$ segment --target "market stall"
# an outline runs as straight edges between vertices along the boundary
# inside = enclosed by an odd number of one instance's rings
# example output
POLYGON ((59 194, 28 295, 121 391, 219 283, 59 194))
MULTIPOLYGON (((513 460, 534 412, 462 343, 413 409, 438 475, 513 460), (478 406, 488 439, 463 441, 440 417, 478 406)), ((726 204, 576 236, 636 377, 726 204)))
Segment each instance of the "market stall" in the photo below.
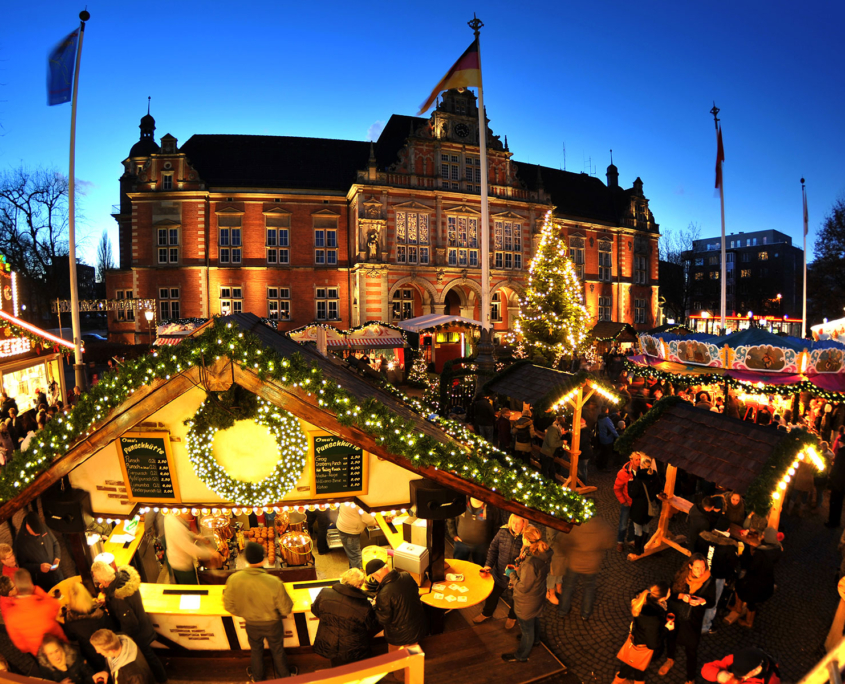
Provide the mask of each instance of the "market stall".
POLYGON ((600 321, 589 331, 588 338, 595 348, 596 353, 600 355, 604 354, 614 347, 624 351, 633 348, 637 343, 637 333, 628 322, 600 321))
POLYGON ((191 334, 199 327, 205 324, 208 319, 196 318, 167 321, 156 326, 156 338, 153 344, 156 346, 173 346, 178 344, 191 334))
MULTIPOLYGON (((785 316, 760 315, 755 316, 752 311, 747 316, 735 315, 725 317, 725 326, 728 333, 733 333, 758 327, 772 333, 780 333, 796 337, 800 337, 802 329, 802 319, 785 316)), ((719 333, 721 326, 721 318, 707 313, 688 316, 688 325, 694 332, 715 335, 719 333)))
POLYGON ((398 325, 404 330, 419 335, 419 344, 425 355, 426 363, 434 363, 436 373, 441 373, 446 362, 450 360, 471 356, 472 350, 472 333, 480 331, 482 324, 478 321, 458 316, 439 314, 429 314, 403 321, 398 325))

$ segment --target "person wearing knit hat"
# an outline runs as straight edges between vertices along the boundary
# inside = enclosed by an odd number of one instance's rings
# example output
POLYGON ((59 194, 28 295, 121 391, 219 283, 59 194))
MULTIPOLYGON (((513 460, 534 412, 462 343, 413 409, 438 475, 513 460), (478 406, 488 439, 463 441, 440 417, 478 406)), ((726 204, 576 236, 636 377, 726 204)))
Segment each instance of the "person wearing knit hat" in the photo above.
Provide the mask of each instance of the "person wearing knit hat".
POLYGON ((35 585, 43 589, 49 591, 64 578, 59 566, 61 555, 60 547, 54 535, 47 527, 35 511, 30 511, 26 516, 13 545, 14 553, 20 567, 29 571, 35 585))
POLYGON ((267 640, 272 656, 277 678, 282 678, 298 674, 297 668, 288 666, 284 649, 284 630, 282 619, 291 613, 293 604, 281 580, 270 574, 263 568, 265 555, 263 546, 255 542, 247 542, 243 553, 248 567, 233 574, 228 578, 223 593, 223 605, 228 612, 244 619, 251 652, 251 667, 246 671, 253 681, 265 680, 264 651, 264 641, 267 640))
POLYGON ((780 684, 780 675, 777 664, 773 658, 758 648, 746 648, 724 658, 706 664, 702 667, 701 674, 704 681, 718 682, 724 684, 780 684))
POLYGON ((730 537, 730 521, 726 515, 721 515, 716 522, 714 530, 701 532, 696 545, 696 551, 702 554, 707 560, 715 585, 716 603, 705 612, 702 628, 702 634, 713 634, 716 630, 713 624, 717 611, 718 604, 726 583, 736 577, 740 568, 740 558, 744 545, 730 537))
POLYGON ((746 573, 737 583, 736 592, 736 605, 732 608, 731 613, 725 620, 729 624, 736 620, 741 613, 743 608, 748 607, 746 616, 738 621, 741 626, 752 628, 758 607, 771 597, 775 590, 775 582, 774 569, 783 552, 782 546, 778 540, 778 534, 776 528, 768 527, 764 532, 763 541, 759 546, 752 550, 746 573))

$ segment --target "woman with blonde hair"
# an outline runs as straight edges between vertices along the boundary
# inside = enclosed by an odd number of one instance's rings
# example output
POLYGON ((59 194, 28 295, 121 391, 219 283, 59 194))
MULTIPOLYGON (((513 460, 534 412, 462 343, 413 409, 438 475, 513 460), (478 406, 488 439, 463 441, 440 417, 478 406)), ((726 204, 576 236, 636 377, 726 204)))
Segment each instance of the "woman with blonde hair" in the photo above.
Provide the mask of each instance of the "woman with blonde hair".
POLYGON ((525 527, 522 533, 523 547, 514 564, 507 567, 506 572, 509 576, 514 598, 514 610, 521 629, 521 640, 516 652, 503 654, 501 658, 507 662, 523 662, 527 661, 532 648, 539 643, 539 616, 542 611, 546 594, 546 582, 550 568, 552 551, 542 538, 542 533, 535 527, 530 525, 525 527))
POLYGON ((632 620, 628 638, 617 656, 622 664, 612 684, 624 684, 630 682, 641 684, 645 681, 645 671, 655 653, 662 650, 666 632, 674 629, 674 619, 667 619, 667 601, 670 595, 670 589, 667 582, 661 581, 655 583, 632 600, 631 607, 632 620))
MULTIPOLYGON (((491 575, 494 582, 493 590, 486 600, 480 614, 473 619, 474 624, 481 623, 492 617, 500 597, 508 589, 509 579, 505 573, 508 567, 513 565, 521 552, 523 544, 522 534, 527 522, 522 518, 512 514, 509 518, 507 524, 501 527, 491 542, 487 554, 486 564, 481 571, 491 575)), ((506 629, 511 629, 516 623, 516 614, 511 606, 506 622, 506 629)))
POLYGON ((63 631, 70 641, 75 641, 85 659, 97 671, 107 669, 105 661, 96 651, 90 642, 90 638, 93 633, 101 629, 116 630, 114 622, 105 610, 97 604, 83 583, 79 582, 70 586, 68 590, 68 599, 64 617, 63 631))

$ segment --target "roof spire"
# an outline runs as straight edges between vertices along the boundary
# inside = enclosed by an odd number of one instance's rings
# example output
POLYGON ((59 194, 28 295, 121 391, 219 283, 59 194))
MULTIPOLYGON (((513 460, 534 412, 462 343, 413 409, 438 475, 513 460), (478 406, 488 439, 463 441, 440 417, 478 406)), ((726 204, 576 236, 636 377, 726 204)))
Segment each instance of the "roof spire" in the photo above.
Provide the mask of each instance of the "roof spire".
POLYGON ((505 135, 505 139, 504 146, 505 151, 509 151, 507 136, 508 135, 505 135))
POLYGON ((148 110, 147 115, 150 115, 150 108, 151 96, 148 96, 148 110))
POLYGON ((610 159, 611 165, 613 165, 612 150, 611 148, 610 150, 610 159))
POLYGON ((374 162, 376 160, 374 150, 373 140, 370 141, 369 156, 369 160, 370 162, 374 162))

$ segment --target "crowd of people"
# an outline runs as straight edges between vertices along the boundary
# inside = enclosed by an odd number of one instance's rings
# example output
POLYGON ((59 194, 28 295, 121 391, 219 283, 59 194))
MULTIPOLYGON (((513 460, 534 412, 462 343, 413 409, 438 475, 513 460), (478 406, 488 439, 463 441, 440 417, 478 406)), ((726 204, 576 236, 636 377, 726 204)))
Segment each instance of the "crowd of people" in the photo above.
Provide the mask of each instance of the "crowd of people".
POLYGON ((11 458, 15 451, 26 452, 34 436, 46 426, 48 422, 77 403, 81 395, 80 387, 75 387, 68 398, 67 407, 61 399, 61 389, 56 381, 50 383, 46 391, 41 387, 36 387, 31 398, 32 409, 21 412, 16 399, 9 396, 5 390, 0 391, 0 466, 4 466, 11 458))

